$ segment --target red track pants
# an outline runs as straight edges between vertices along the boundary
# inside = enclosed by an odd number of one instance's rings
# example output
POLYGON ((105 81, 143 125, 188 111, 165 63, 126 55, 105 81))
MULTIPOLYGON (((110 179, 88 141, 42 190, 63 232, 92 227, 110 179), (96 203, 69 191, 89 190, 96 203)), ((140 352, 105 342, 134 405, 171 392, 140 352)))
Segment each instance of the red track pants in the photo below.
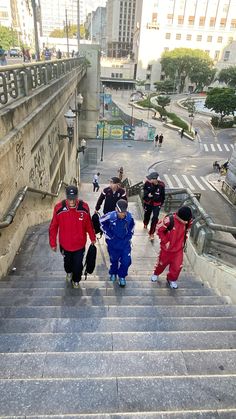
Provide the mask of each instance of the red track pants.
POLYGON ((180 251, 176 252, 169 252, 165 250, 161 249, 160 253, 158 257, 154 272, 155 275, 160 275, 165 269, 169 264, 169 271, 167 275, 167 280, 172 281, 176 281, 178 278, 182 268, 183 264, 183 250, 181 249, 180 251))

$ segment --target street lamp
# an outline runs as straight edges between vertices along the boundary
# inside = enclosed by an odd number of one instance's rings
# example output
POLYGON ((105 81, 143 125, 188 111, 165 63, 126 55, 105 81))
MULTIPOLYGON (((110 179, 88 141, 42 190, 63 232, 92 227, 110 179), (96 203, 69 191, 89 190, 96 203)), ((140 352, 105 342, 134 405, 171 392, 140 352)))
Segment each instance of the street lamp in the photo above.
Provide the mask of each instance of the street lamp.
POLYGON ((103 124, 102 137, 102 144, 101 153, 101 157, 100 161, 103 161, 104 147, 105 130, 105 125, 106 119, 103 117, 101 120, 103 124))
POLYGON ((79 116, 81 111, 81 109, 84 99, 81 93, 78 93, 76 100, 77 105, 77 109, 72 109, 70 108, 72 111, 73 112, 79 116))
POLYGON ((76 115, 70 108, 64 115, 66 121, 67 127, 67 134, 60 134, 59 132, 58 136, 59 140, 66 139, 68 139, 70 143, 72 141, 74 133, 74 124, 76 116, 76 115))
POLYGON ((85 139, 81 139, 79 147, 77 150, 76 158, 78 158, 78 154, 81 152, 84 154, 87 144, 85 139))

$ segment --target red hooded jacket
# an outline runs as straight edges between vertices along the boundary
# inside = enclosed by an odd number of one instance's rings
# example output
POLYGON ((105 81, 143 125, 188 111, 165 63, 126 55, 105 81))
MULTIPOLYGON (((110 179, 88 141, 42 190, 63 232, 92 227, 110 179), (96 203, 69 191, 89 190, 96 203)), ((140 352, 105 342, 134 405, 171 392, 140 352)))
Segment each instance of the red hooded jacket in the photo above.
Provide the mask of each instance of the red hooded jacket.
POLYGON ((160 239, 160 245, 163 250, 170 252, 177 252, 183 250, 185 242, 185 237, 187 237, 187 232, 190 228, 192 224, 192 221, 188 222, 182 220, 178 217, 176 213, 173 214, 174 219, 174 223, 173 227, 170 231, 166 230, 170 223, 170 220, 168 216, 164 217, 163 219, 158 222, 156 230, 158 235, 160 239))
POLYGON ((57 246, 57 235, 59 229, 59 243, 64 250, 71 251, 76 251, 81 249, 85 247, 88 232, 91 241, 95 241, 96 238, 92 223, 88 204, 87 203, 77 199, 75 208, 69 208, 67 200, 63 200, 54 207, 53 217, 49 227, 49 243, 52 248, 57 246))

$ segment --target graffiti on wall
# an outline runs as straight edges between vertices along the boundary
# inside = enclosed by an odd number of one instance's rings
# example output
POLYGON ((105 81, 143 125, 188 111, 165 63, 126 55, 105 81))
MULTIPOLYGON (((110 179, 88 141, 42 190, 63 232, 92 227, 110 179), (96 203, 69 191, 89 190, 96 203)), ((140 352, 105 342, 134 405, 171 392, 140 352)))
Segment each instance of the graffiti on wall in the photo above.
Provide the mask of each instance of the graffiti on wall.
POLYGON ((47 140, 49 152, 50 160, 52 160, 54 156, 57 151, 58 147, 58 138, 59 128, 58 124, 54 126, 53 126, 49 134, 48 135, 47 140))
POLYGON ((45 149, 43 145, 41 145, 35 154, 33 158, 33 166, 30 171, 29 175, 29 179, 30 183, 34 185, 36 187, 48 186, 48 181, 46 177, 45 160, 46 153, 45 149))
POLYGON ((16 170, 18 171, 22 169, 24 169, 25 161, 25 151, 24 147, 23 140, 20 140, 20 141, 16 143, 16 170))

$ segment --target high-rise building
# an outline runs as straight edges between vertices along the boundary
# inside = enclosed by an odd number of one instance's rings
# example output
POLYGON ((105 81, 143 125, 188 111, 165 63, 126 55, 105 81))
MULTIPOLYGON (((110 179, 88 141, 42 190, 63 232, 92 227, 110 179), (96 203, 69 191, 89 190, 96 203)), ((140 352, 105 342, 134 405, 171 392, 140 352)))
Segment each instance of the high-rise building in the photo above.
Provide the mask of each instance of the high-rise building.
MULTIPOLYGON (((107 56, 117 58, 130 56, 132 54, 133 44, 133 35, 135 26, 136 4, 139 0, 107 0, 107 6, 106 4, 107 12, 107 56)), ((146 0, 147 4, 149 1, 146 0)))
POLYGON ((8 27, 17 32, 18 38, 18 44, 22 43, 23 44, 29 47, 33 46, 33 19, 31 2, 27 0, 1 0, 0 7, 0 24, 8 27))
POLYGON ((11 5, 9 0, 1 0, 0 5, 0 25, 6 26, 7 27, 11 27, 12 21, 11 9, 11 5))
POLYGON ((89 35, 89 39, 91 39, 92 43, 96 43, 101 45, 101 51, 105 52, 106 46, 106 8, 104 7, 99 7, 94 11, 88 14, 86 28, 87 28, 89 35))
POLYGON ((41 20, 42 36, 49 36, 52 31, 56 29, 62 29, 65 27, 66 13, 67 9, 67 17, 68 25, 77 25, 77 9, 79 3, 80 17, 80 24, 84 24, 85 11, 84 0, 41 0, 41 20))
POLYGON ((160 61, 162 53, 177 48, 185 48, 200 49, 208 53, 211 58, 216 62, 220 57, 222 49, 226 47, 233 39, 236 39, 236 0, 231 0, 137 0, 136 20, 134 34, 134 55, 137 65, 137 79, 146 80, 146 87, 153 87, 153 83, 162 78, 160 61))

